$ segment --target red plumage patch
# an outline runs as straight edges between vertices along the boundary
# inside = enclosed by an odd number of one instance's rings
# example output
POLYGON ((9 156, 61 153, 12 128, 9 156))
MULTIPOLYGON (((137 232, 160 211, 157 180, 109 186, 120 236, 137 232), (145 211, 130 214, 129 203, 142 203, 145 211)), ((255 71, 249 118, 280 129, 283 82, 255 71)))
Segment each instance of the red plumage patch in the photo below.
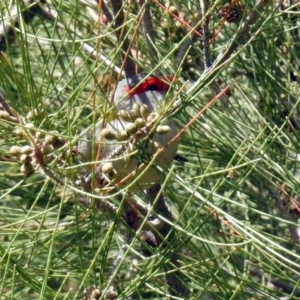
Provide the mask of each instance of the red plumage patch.
POLYGON ((137 94, 143 93, 147 91, 168 91, 170 83, 174 80, 174 76, 169 76, 165 77, 150 77, 148 78, 136 87, 137 86, 129 86, 125 88, 125 92, 127 93, 128 97, 132 97, 137 94))

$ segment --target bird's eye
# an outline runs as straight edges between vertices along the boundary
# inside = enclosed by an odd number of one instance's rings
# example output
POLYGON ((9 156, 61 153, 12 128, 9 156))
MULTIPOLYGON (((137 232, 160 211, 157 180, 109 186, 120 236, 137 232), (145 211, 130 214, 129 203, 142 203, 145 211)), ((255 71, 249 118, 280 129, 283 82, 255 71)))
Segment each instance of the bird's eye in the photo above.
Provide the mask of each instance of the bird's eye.
POLYGON ((153 83, 147 86, 147 90, 152 91, 158 91, 159 88, 158 88, 157 84, 153 83))

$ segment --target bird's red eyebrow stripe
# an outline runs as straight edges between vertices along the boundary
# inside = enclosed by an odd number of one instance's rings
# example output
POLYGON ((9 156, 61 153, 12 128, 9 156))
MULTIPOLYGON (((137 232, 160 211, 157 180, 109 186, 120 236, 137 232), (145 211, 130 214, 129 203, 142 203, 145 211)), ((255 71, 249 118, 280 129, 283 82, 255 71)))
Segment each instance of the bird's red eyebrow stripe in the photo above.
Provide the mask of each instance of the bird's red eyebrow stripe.
POLYGON ((125 87, 125 93, 126 91, 128 97, 132 97, 137 94, 143 93, 149 90, 162 91, 168 91, 170 83, 174 81, 174 77, 172 76, 169 76, 165 77, 149 77, 136 87, 134 86, 136 85, 132 85, 125 87), (155 89, 152 88, 155 87, 155 89))

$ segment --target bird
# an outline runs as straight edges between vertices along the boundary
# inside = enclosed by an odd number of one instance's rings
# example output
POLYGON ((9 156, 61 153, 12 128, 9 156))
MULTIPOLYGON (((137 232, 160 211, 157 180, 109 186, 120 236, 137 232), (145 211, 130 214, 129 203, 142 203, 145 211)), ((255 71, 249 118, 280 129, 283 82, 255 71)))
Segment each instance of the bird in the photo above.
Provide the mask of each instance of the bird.
POLYGON ((89 173, 94 172, 98 187, 115 186, 129 186, 131 192, 137 189, 146 189, 163 181, 168 170, 177 156, 178 144, 178 139, 174 138, 178 132, 174 119, 169 119, 162 125, 161 121, 166 115, 162 113, 170 83, 175 79, 171 76, 164 77, 154 76, 146 77, 140 73, 123 79, 117 83, 116 87, 110 94, 109 98, 114 107, 115 113, 106 119, 101 116, 96 124, 81 133, 78 145, 78 153, 82 162, 91 162, 89 173), (160 149, 159 154, 154 154, 160 149))

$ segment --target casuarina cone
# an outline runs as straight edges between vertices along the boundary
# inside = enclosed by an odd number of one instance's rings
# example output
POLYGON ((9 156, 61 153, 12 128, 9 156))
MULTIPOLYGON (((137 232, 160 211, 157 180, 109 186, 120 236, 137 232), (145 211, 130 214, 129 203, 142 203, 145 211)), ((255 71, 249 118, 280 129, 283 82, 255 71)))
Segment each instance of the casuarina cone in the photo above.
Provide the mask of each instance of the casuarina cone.
POLYGON ((90 128, 82 134, 78 147, 78 151, 83 162, 91 162, 95 161, 98 149, 100 149, 100 154, 99 161, 95 163, 95 176, 99 186, 102 187, 110 183, 113 185, 123 182, 123 185, 127 185, 134 180, 135 182, 131 187, 131 191, 137 188, 145 189, 163 181, 164 173, 171 165, 177 151, 178 145, 177 139, 169 143, 177 133, 175 122, 170 120, 163 124, 158 124, 161 116, 159 113, 160 107, 164 107, 164 101, 171 77, 162 78, 158 77, 149 77, 146 81, 142 75, 137 75, 121 80, 117 85, 116 89, 111 93, 110 97, 116 108, 116 113, 113 120, 105 120, 100 118, 96 124, 94 130, 90 128), (155 155, 156 151, 161 148, 165 149, 156 156, 155 155), (152 161, 154 155, 156 160, 152 161))

